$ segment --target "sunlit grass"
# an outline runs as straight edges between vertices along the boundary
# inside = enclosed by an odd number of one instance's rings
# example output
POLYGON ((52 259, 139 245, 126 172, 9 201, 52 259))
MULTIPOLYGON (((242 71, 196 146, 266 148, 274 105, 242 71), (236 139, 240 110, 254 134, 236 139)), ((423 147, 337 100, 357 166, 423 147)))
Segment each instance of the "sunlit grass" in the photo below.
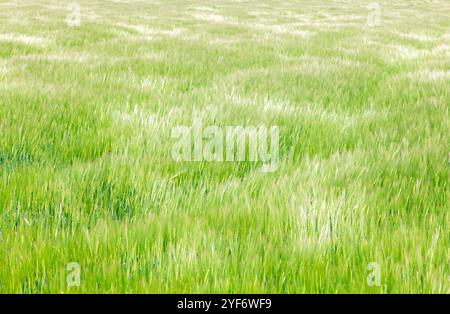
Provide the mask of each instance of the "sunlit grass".
POLYGON ((211 1, 81 1, 81 27, 68 27, 66 4, 53 1, 0 1, 0 292, 52 293, 125 292, 285 293, 346 292, 381 293, 449 293, 449 171, 450 35, 449 4, 445 1, 381 1, 381 26, 368 27, 366 1, 211 1), (171 128, 188 124, 201 115, 204 125, 277 125, 280 129, 280 166, 275 173, 261 173, 253 162, 175 162, 171 157, 171 128), (67 265, 73 261, 81 265, 81 286, 73 287, 66 285, 67 265), (380 287, 367 285, 368 263, 379 263, 382 277, 380 287))

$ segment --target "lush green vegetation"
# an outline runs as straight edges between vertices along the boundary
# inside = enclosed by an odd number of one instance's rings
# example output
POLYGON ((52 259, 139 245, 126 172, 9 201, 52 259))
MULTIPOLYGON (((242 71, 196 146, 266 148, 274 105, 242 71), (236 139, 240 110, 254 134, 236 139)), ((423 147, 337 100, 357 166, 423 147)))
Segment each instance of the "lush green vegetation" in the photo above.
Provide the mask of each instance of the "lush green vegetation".
POLYGON ((0 1, 0 292, 54 293, 121 292, 264 292, 268 293, 339 292, 392 293, 449 293, 449 200, 450 6, 448 1, 381 1, 381 24, 371 28, 366 21, 372 12, 363 1, 82 1, 80 27, 68 26, 66 3, 54 1, 0 1), (280 167, 275 173, 261 173, 254 162, 175 162, 171 157, 171 129, 178 125, 189 125, 200 115, 205 125, 277 125, 280 129, 280 167), (75 261, 81 268, 81 286, 67 286, 68 264, 75 261), (367 285, 368 263, 380 264, 382 286, 367 285))

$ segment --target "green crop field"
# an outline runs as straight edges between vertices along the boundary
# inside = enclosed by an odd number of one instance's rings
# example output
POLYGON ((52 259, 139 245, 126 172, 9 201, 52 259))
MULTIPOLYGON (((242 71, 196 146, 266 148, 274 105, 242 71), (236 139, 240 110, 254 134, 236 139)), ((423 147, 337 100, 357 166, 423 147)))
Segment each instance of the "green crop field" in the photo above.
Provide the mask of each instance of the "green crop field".
POLYGON ((449 175, 450 163, 450 1, 430 1, 256 1, 86 1, 0 1, 0 293, 450 293, 449 175), (246 157, 242 160, 174 159, 175 131, 182 126, 194 128, 195 120, 224 134, 227 127, 276 126, 280 137, 269 140, 277 150, 277 166, 271 171, 261 171, 263 159, 246 157))

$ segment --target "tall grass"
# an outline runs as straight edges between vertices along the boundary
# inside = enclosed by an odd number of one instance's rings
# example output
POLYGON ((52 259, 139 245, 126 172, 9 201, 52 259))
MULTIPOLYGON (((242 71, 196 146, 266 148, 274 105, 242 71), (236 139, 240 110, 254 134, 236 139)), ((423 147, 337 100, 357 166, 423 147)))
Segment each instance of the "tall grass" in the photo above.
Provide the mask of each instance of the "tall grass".
POLYGON ((345 292, 378 293, 449 293, 449 180, 450 26, 448 1, 381 1, 381 26, 368 27, 366 1, 247 1, 81 2, 81 27, 70 27, 66 24, 67 4, 41 0, 32 2, 0 1, 0 293, 164 292, 286 293, 345 292), (261 173, 253 162, 173 162, 171 128, 189 124, 200 115, 205 125, 278 125, 280 129, 280 167, 275 173, 261 173), (374 262, 381 267, 381 286, 367 285, 368 264, 374 262), (81 265, 80 286, 67 285, 68 263, 81 265))

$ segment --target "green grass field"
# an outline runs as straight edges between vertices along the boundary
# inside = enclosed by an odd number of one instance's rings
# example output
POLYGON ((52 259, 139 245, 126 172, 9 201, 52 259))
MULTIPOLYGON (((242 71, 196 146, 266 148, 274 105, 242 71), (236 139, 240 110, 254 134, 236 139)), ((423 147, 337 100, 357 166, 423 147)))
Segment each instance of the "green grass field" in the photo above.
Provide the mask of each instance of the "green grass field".
POLYGON ((380 11, 372 10, 369 1, 181 1, 80 1, 80 26, 69 24, 72 12, 64 1, 0 1, 0 293, 450 293, 449 177, 450 157, 450 1, 378 1, 380 11), (257 162, 175 162, 171 156, 172 145, 171 130, 178 125, 191 125, 194 118, 201 117, 204 125, 275 125, 279 127, 279 166, 276 172, 262 173, 257 162), (374 268, 378 268, 376 284, 370 284, 374 268), (79 284, 72 284, 73 275, 80 276, 79 284), (71 262, 80 267, 75 274, 71 262))

